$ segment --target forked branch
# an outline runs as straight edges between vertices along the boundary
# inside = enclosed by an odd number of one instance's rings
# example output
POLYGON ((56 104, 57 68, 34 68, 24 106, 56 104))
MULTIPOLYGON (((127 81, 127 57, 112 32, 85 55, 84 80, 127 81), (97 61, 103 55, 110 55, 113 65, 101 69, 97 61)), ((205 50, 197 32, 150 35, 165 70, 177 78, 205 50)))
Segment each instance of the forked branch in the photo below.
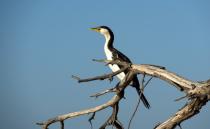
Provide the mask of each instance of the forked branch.
POLYGON ((139 73, 143 73, 151 76, 159 78, 171 84, 180 90, 180 91, 184 91, 186 94, 186 95, 190 101, 181 109, 167 120, 164 122, 156 126, 155 129, 174 129, 175 127, 180 125, 183 121, 188 119, 199 113, 200 109, 210 100, 210 81, 196 82, 191 81, 172 72, 168 71, 167 70, 158 68, 151 65, 132 65, 131 67, 139 73))
POLYGON ((113 73, 95 77, 87 79, 81 79, 78 77, 72 76, 80 82, 85 82, 95 80, 99 80, 110 79, 114 76, 125 70, 129 71, 125 78, 115 87, 110 90, 99 93, 94 96, 95 97, 99 96, 113 90, 116 94, 112 98, 112 99, 105 103, 101 105, 92 108, 66 114, 58 116, 37 124, 41 125, 43 129, 47 129, 49 125, 50 125, 56 122, 61 122, 61 129, 65 128, 64 127, 64 121, 67 119, 76 117, 82 115, 93 113, 95 113, 108 107, 113 107, 113 112, 109 119, 101 127, 101 129, 104 129, 106 126, 111 125, 115 126, 117 128, 123 128, 122 124, 118 121, 117 117, 118 109, 118 104, 124 96, 124 92, 125 88, 129 85, 132 79, 134 74, 140 74, 147 75, 158 78, 165 81, 179 89, 180 91, 185 93, 187 98, 190 99, 188 103, 176 113, 167 120, 156 126, 155 129, 174 129, 178 125, 180 125, 183 121, 188 119, 199 113, 200 109, 210 100, 210 79, 206 81, 199 82, 195 82, 187 79, 167 70, 163 67, 159 66, 145 64, 143 65, 132 65, 125 62, 115 61, 117 62, 110 62, 105 60, 101 60, 98 62, 104 62, 110 64, 115 63, 125 67, 119 71, 113 73))
MULTIPOLYGON (((62 129, 64 128, 64 124, 63 121, 67 119, 76 117, 82 115, 93 113, 95 113, 99 111, 109 107, 113 107, 113 112, 109 119, 107 121, 102 127, 105 127, 111 124, 112 124, 119 127, 122 126, 118 123, 120 123, 117 118, 118 108, 118 104, 120 100, 124 97, 124 90, 130 83, 133 77, 134 72, 130 71, 132 72, 128 72, 123 80, 117 84, 118 85, 114 88, 116 92, 116 95, 113 96, 112 99, 105 103, 101 105, 97 106, 93 108, 87 109, 81 111, 75 112, 70 113, 61 115, 50 119, 46 121, 38 123, 37 124, 42 126, 42 129, 48 129, 48 126, 56 122, 60 122, 61 123, 61 127, 62 129)), ((110 75, 113 76, 116 75, 117 72, 120 72, 118 71, 112 74, 102 76, 99 76, 105 79, 110 77, 110 75)), ((94 77, 93 80, 102 80, 98 77, 94 77)), ((86 80, 90 81, 92 79, 80 79, 82 80, 86 80)), ((122 71, 121 69, 120 71, 122 71)), ((126 71, 126 68, 125 69, 126 71)))

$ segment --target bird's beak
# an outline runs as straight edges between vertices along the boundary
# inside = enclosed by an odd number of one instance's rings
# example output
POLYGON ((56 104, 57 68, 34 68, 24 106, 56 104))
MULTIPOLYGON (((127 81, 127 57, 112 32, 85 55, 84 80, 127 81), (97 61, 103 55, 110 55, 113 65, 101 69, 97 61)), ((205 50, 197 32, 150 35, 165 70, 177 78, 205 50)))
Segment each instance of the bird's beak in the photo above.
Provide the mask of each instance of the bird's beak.
POLYGON ((89 29, 97 32, 99 32, 99 29, 97 28, 91 28, 89 29))

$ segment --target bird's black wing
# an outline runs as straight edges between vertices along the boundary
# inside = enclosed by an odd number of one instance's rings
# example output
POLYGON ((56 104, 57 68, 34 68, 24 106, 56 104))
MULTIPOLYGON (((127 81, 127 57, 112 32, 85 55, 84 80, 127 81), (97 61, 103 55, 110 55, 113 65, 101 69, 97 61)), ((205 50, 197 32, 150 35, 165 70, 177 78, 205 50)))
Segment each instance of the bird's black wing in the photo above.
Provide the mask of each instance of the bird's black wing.
POLYGON ((114 48, 112 49, 113 53, 113 57, 114 59, 118 59, 125 62, 132 63, 130 59, 125 55, 116 49, 114 48))
POLYGON ((136 90, 142 101, 145 106, 145 107, 149 109, 150 107, 150 105, 148 101, 140 89, 140 86, 139 81, 137 75, 135 75, 132 82, 131 86, 133 86, 136 90))
MULTIPOLYGON (((131 86, 135 88, 138 94, 141 98, 142 101, 146 108, 150 108, 150 105, 143 93, 141 93, 139 81, 137 75, 135 75, 131 84, 131 86)), ((113 48, 113 58, 115 59, 119 59, 120 61, 129 62, 127 63, 132 63, 130 59, 125 55, 119 51, 117 49, 113 48)), ((127 72, 128 71, 125 71, 125 75, 127 72)), ((120 68, 122 67, 120 66, 119 66, 120 68)))

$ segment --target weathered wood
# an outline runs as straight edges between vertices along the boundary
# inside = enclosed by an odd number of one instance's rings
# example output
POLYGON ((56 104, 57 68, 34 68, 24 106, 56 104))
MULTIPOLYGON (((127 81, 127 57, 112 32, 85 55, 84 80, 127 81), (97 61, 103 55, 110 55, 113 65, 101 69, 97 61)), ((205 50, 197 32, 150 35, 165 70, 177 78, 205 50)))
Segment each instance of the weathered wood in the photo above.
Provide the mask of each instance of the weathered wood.
MULTIPOLYGON (((184 107, 180 109, 173 115, 164 122, 161 123, 154 128, 157 129, 173 129, 177 126, 181 124, 181 122, 190 118, 199 113, 200 109, 210 100, 210 79, 206 81, 198 82, 192 81, 167 70, 163 67, 159 66, 144 64, 145 65, 126 64, 126 62, 122 62, 116 61, 118 62, 114 62, 115 63, 119 64, 125 67, 122 71, 118 71, 114 73, 87 79, 80 79, 79 77, 75 77, 78 81, 85 82, 83 81, 101 80, 112 77, 116 75, 124 70, 129 70, 129 75, 121 81, 118 87, 113 88, 113 91, 116 93, 111 100, 101 105, 88 109, 83 110, 81 111, 73 112, 58 116, 37 124, 42 125, 42 129, 47 129, 49 125, 50 125, 56 122, 61 122, 61 128, 64 128, 64 120, 91 113, 94 113, 116 104, 123 98, 124 91, 125 89, 130 83, 132 79, 133 75, 138 74, 148 75, 154 77, 155 77, 167 82, 172 85, 179 89, 180 91, 185 93, 189 100, 189 101, 184 107)), ((113 63, 113 62, 104 61, 102 62, 108 63, 113 63)), ((104 93, 103 91, 102 94, 104 93)))

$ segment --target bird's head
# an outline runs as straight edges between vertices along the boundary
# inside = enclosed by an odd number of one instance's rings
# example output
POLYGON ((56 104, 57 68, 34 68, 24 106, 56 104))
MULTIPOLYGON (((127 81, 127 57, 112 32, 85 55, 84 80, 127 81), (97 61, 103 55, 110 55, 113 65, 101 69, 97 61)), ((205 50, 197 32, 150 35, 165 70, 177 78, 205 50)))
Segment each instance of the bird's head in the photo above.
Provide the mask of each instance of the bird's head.
POLYGON ((91 28, 91 30, 98 32, 103 35, 105 36, 110 35, 114 34, 113 33, 109 27, 105 26, 101 26, 97 27, 91 28))

